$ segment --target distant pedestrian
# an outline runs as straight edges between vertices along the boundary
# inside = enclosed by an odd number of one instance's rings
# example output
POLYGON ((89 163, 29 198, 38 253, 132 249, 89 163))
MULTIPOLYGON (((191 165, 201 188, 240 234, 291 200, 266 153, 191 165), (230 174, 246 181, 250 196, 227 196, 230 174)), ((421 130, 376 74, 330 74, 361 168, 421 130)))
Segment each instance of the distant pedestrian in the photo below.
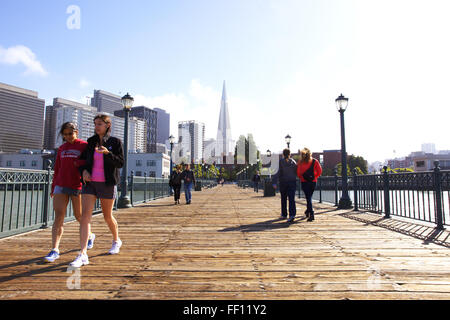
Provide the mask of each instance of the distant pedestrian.
POLYGON ((316 185, 318 177, 322 174, 322 168, 320 164, 316 159, 312 158, 310 150, 308 148, 304 148, 301 152, 301 157, 297 169, 297 174, 301 182, 301 186, 306 198, 307 204, 307 209, 304 214, 308 217, 308 221, 314 221, 314 211, 312 205, 312 196, 314 192, 316 185))
POLYGON ((261 178, 258 171, 257 171, 253 177, 254 189, 254 191, 258 193, 259 187, 259 183, 261 179, 261 178))
POLYGON ((172 187, 174 191, 174 198, 175 204, 179 204, 180 195, 182 180, 181 172, 182 173, 181 169, 181 165, 176 165, 175 170, 173 170, 170 179, 169 183, 170 187, 172 187))
MULTIPOLYGON (((277 173, 273 179, 274 183, 277 179, 279 182, 279 186, 281 197, 281 214, 280 218, 283 219, 287 218, 287 201, 289 198, 289 217, 288 222, 292 223, 296 215, 295 190, 296 192, 297 166, 295 160, 291 158, 291 154, 289 149, 283 149, 283 159, 280 160, 279 164, 279 168, 277 173)), ((275 189, 276 187, 275 182, 273 185, 275 189)))
POLYGON ((223 188, 224 180, 223 175, 224 174, 220 173, 218 179, 218 184, 222 184, 221 185, 223 188))
MULTIPOLYGON (((59 134, 62 136, 63 143, 58 149, 54 170, 53 180, 50 194, 53 199, 53 206, 55 213, 55 217, 52 229, 52 249, 48 255, 43 259, 47 262, 52 262, 59 258, 59 246, 64 230, 63 225, 69 200, 71 201, 74 215, 77 221, 81 222, 82 213, 81 206, 81 191, 82 187, 81 178, 78 167, 85 162, 78 159, 87 146, 87 142, 78 138, 78 130, 76 124, 70 122, 66 122, 61 126, 59 134)), ((95 234, 91 234, 89 229, 89 238, 88 249, 92 248, 95 234)))
POLYGON ((104 219, 108 226, 113 236, 112 246, 108 253, 113 254, 119 253, 122 243, 119 236, 118 224, 112 213, 114 202, 117 195, 117 185, 120 180, 120 168, 122 168, 124 163, 124 152, 122 143, 120 139, 111 136, 111 120, 109 116, 103 114, 99 114, 94 118, 95 134, 87 140, 88 144, 80 159, 86 160, 86 164, 79 167, 84 183, 82 189, 82 216, 80 230, 80 244, 81 250, 78 256, 70 265, 74 267, 80 267, 89 263, 87 254, 88 232, 95 203, 99 197, 104 219))
POLYGON ((185 165, 185 169, 181 174, 181 179, 184 180, 184 187, 186 202, 186 204, 191 204, 192 196, 191 192, 192 186, 196 184, 194 173, 190 168, 190 167, 189 163, 185 165))

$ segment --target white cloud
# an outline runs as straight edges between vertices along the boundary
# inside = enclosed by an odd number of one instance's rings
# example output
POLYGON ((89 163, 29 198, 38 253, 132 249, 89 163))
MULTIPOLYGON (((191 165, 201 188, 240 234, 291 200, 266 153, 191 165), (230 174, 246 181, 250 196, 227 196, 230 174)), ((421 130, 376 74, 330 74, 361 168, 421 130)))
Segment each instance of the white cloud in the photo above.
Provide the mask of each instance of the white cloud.
POLYGON ((48 73, 43 67, 40 61, 37 60, 36 56, 31 49, 25 46, 21 45, 6 48, 6 49, 0 46, 0 63, 5 64, 12 65, 23 64, 26 68, 25 75, 36 74, 42 76, 46 76, 48 73))
POLYGON ((79 83, 79 86, 82 88, 86 88, 92 85, 91 84, 88 80, 87 80, 84 78, 82 78, 79 83))

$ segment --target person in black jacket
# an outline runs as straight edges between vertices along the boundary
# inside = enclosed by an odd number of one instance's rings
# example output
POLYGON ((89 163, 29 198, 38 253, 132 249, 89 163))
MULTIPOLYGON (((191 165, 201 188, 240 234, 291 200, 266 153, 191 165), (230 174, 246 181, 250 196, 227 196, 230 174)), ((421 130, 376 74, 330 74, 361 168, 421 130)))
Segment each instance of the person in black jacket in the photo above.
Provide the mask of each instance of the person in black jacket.
POLYGON ((258 188, 258 186, 261 179, 258 170, 253 177, 254 187, 254 191, 258 193, 259 186, 258 188))
POLYGON ((190 165, 186 163, 185 168, 185 169, 181 174, 181 179, 184 180, 184 188, 185 192, 186 204, 190 204, 192 196, 191 193, 192 186, 195 185, 195 179, 194 172, 190 169, 190 165))
POLYGON ((169 183, 169 186, 173 188, 174 192, 174 198, 175 204, 179 204, 180 195, 182 179, 181 181, 181 165, 177 165, 175 169, 172 172, 169 183))
POLYGON ((93 210, 95 205, 96 199, 100 198, 101 205, 104 218, 113 236, 113 242, 108 254, 115 254, 119 253, 122 242, 119 237, 117 220, 112 216, 112 211, 115 199, 117 196, 117 185, 120 180, 120 174, 119 169, 123 167, 124 163, 124 152, 121 140, 110 135, 111 129, 111 120, 109 116, 100 114, 94 118, 95 130, 95 135, 91 137, 87 140, 88 144, 84 152, 80 155, 80 159, 86 161, 85 164, 79 167, 83 182, 82 191, 82 217, 80 225, 80 243, 81 249, 80 253, 77 257, 70 265, 74 267, 80 267, 89 263, 87 252, 88 232, 93 210))
MULTIPOLYGON (((280 159, 278 172, 273 178, 274 182, 277 180, 279 181, 279 186, 281 198, 281 214, 280 218, 283 219, 287 218, 287 199, 289 199, 289 216, 288 223, 293 222, 296 215, 295 190, 296 191, 297 168, 297 164, 294 159, 290 158, 290 149, 283 149, 283 159, 280 159)), ((273 187, 276 188, 276 184, 273 182, 273 187)))

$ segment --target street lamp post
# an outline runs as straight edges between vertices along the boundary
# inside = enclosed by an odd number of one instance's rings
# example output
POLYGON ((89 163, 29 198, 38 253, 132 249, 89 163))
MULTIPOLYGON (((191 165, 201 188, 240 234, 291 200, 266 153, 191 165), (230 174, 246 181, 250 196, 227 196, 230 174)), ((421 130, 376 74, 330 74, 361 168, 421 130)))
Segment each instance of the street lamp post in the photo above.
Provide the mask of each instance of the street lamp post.
MULTIPOLYGON (((170 168, 169 179, 171 179, 173 172, 173 158, 172 160, 173 148, 174 140, 175 138, 171 135, 169 136, 170 150, 170 168)), ((170 188, 170 195, 172 195, 172 188, 170 188)))
POLYGON ((128 131, 129 113, 131 108, 133 104, 134 99, 127 93, 126 95, 121 98, 125 117, 124 140, 124 164, 122 170, 121 192, 121 196, 118 200, 118 205, 117 203, 118 208, 130 208, 132 205, 129 198, 127 194, 127 181, 128 175, 127 177, 128 159, 128 131))
POLYGON ((170 153, 170 175, 172 175, 173 165, 172 155, 173 153, 173 147, 175 138, 171 135, 169 137, 170 148, 171 146, 170 153))
POLYGON ((291 136, 288 134, 285 138, 285 140, 287 144, 287 147, 289 150, 290 146, 291 136))
MULTIPOLYGON (((266 152, 267 157, 270 159, 272 154, 270 150, 268 149, 266 152)), ((268 167, 269 175, 269 179, 271 179, 271 161, 268 167)))
POLYGON ((352 202, 350 199, 348 192, 348 188, 347 165, 347 159, 345 139, 344 113, 348 105, 348 98, 346 98, 341 94, 335 101, 338 110, 340 114, 341 134, 341 159, 342 168, 341 172, 342 180, 342 194, 338 206, 339 209, 348 209, 352 208, 352 202))

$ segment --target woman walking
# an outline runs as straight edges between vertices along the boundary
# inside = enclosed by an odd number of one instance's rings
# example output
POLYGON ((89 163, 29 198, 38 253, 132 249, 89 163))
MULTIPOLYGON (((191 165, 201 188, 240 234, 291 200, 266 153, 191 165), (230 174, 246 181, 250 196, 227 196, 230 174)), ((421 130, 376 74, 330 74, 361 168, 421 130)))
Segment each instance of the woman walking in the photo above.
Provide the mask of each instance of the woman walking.
POLYGON ((307 204, 307 209, 304 214, 308 217, 308 221, 314 221, 314 211, 312 205, 312 196, 314 192, 316 185, 318 177, 322 174, 322 168, 320 164, 316 159, 312 158, 310 150, 308 148, 304 148, 301 152, 301 157, 297 169, 297 174, 301 182, 301 186, 306 198, 307 204))
POLYGON ((195 178, 194 173, 190 168, 190 164, 186 164, 185 166, 185 170, 181 173, 181 179, 184 180, 184 188, 185 192, 186 204, 190 204, 192 196, 191 193, 192 186, 195 185, 195 178))
MULTIPOLYGON (((53 206, 55 213, 55 219, 52 228, 52 249, 48 255, 43 259, 47 262, 53 262, 59 258, 59 246, 64 230, 63 225, 67 207, 70 199, 76 221, 81 222, 81 191, 82 187, 80 174, 78 170, 79 165, 84 163, 78 158, 85 149, 88 143, 78 138, 78 131, 76 125, 71 122, 66 122, 62 125, 59 133, 62 137, 63 143, 58 149, 57 155, 55 163, 53 180, 51 190, 51 196, 53 199, 53 206)), ((90 230, 88 230, 90 235, 87 247, 87 249, 92 249, 96 234, 90 234, 90 230)))
MULTIPOLYGON (((283 149, 283 159, 280 160, 279 165, 278 173, 274 176, 274 180, 278 179, 281 197, 281 214, 280 219, 287 219, 287 201, 289 198, 289 217, 288 221, 289 223, 293 222, 296 215, 295 193, 296 189, 296 174, 297 164, 294 159, 291 158, 291 154, 289 149, 283 149)), ((276 188, 276 184, 273 184, 274 188, 276 188)))
POLYGON ((89 138, 87 147, 80 157, 80 159, 86 159, 86 164, 81 166, 80 169, 84 183, 82 189, 82 215, 80 229, 80 242, 81 250, 79 254, 71 264, 74 268, 89 264, 87 253, 88 233, 93 210, 95 205, 96 199, 100 199, 104 219, 108 226, 112 234, 113 240, 109 254, 115 254, 119 253, 122 242, 119 237, 117 220, 112 216, 112 211, 115 199, 117 196, 117 185, 120 180, 119 169, 124 165, 124 155, 123 146, 121 140, 110 135, 111 129, 111 120, 109 116, 100 114, 94 118, 95 131, 95 135, 89 138))
POLYGON ((170 179, 169 185, 173 188, 174 192, 174 198, 175 204, 179 204, 180 195, 181 189, 181 167, 180 165, 176 165, 176 167, 171 176, 170 179))

